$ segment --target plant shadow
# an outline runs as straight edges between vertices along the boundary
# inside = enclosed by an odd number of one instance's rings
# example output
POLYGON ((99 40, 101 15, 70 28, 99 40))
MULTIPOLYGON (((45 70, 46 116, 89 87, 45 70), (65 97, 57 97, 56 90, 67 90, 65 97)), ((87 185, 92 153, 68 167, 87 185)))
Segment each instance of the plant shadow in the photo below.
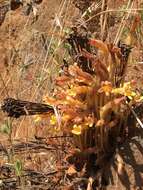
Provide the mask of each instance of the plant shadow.
POLYGON ((125 189, 130 190, 134 188, 140 190, 142 189, 143 185, 143 161, 142 163, 143 155, 143 133, 142 129, 136 128, 135 131, 135 136, 128 140, 121 146, 120 146, 117 154, 120 156, 123 162, 122 172, 120 174, 118 171, 118 165, 114 157, 110 163, 110 168, 107 173, 107 170, 106 173, 106 178, 110 184, 114 185, 115 183, 115 178, 113 178, 113 172, 111 168, 113 168, 116 176, 117 176, 118 180, 118 181, 125 189), (130 186, 133 184, 133 187, 130 186), (107 174, 108 172, 108 176, 107 174))

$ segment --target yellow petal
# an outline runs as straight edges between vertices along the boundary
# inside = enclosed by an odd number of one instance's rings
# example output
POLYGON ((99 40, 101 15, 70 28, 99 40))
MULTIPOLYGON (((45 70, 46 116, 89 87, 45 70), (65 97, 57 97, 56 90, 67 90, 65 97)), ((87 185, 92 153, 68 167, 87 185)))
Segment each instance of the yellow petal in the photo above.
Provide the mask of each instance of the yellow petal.
POLYGON ((57 122, 56 116, 54 115, 52 115, 50 120, 50 124, 53 125, 55 125, 57 122))
POLYGON ((99 93, 102 92, 100 93, 105 92, 108 96, 109 94, 112 90, 112 84, 110 82, 106 81, 102 84, 102 85, 100 89, 98 91, 99 93))
POLYGON ((39 115, 35 115, 37 116, 34 116, 34 121, 37 122, 41 121, 41 117, 39 115))
POLYGON ((82 129, 81 125, 76 125, 76 124, 73 126, 72 133, 76 135, 80 135, 82 130, 82 129))

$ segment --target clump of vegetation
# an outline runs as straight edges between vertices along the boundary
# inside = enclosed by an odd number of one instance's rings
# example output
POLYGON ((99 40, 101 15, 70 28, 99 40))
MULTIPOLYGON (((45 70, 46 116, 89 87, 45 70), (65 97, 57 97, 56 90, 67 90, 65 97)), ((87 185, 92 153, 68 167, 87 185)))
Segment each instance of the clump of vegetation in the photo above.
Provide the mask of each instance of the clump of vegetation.
POLYGON ((129 55, 132 48, 128 45, 119 42, 118 46, 111 44, 107 44, 99 40, 89 38, 85 35, 83 36, 74 31, 67 40, 71 44, 70 53, 73 57, 74 63, 65 66, 63 74, 55 79, 56 87, 52 97, 47 95, 44 99, 45 103, 54 107, 55 113, 49 115, 51 128, 62 131, 64 133, 72 133, 74 138, 75 147, 80 149, 81 152, 87 152, 94 153, 98 159, 104 155, 114 153, 117 144, 123 141, 128 134, 129 128, 135 126, 129 126, 128 122, 130 118, 132 106, 137 102, 140 102, 142 98, 139 93, 134 91, 135 81, 125 82, 125 75, 126 73, 129 55), (93 54, 92 51, 97 53, 93 54))

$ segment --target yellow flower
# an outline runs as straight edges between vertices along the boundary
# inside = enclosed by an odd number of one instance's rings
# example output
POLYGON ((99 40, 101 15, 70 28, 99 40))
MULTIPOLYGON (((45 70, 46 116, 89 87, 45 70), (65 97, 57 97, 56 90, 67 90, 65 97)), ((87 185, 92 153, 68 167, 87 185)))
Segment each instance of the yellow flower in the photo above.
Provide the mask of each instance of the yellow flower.
POLYGON ((82 130, 82 126, 80 125, 76 125, 76 124, 73 126, 72 133, 76 135, 81 135, 82 130))
POLYGON ((126 82, 128 83, 124 83, 123 87, 119 88, 116 88, 112 90, 112 93, 116 94, 120 94, 126 96, 130 99, 133 99, 136 95, 137 94, 133 91, 133 87, 132 82, 126 82))
POLYGON ((34 117, 34 121, 37 122, 41 121, 41 116, 39 115, 35 115, 34 117))
POLYGON ((52 115, 50 120, 50 124, 53 125, 55 125, 57 122, 56 116, 54 115, 52 115))
POLYGON ((101 87, 98 91, 100 93, 104 92, 106 95, 106 96, 110 96, 109 95, 112 91, 112 86, 111 82, 105 81, 106 82, 102 82, 101 87))

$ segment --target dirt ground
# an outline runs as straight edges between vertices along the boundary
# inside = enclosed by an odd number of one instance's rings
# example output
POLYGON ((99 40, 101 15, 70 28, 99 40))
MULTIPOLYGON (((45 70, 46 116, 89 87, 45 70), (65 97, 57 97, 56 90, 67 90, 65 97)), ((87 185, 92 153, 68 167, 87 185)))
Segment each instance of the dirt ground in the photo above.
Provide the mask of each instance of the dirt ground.
MULTIPOLYGON (((75 6, 72 1, 52 0, 43 0, 38 4, 36 4, 37 14, 36 18, 31 10, 30 15, 26 15, 27 8, 25 4, 17 7, 13 10, 7 10, 6 6, 8 1, 6 0, 0 2, 0 41, 0 103, 5 98, 10 96, 16 98, 38 102, 42 102, 43 96, 53 90, 53 80, 57 74, 61 64, 62 56, 58 58, 59 52, 57 56, 58 63, 50 60, 47 51, 49 47, 50 39, 53 38, 53 50, 59 37, 61 41, 62 39, 58 32, 61 26, 71 27, 75 23, 81 23, 83 19, 79 19, 82 13, 75 6), (53 36, 53 32, 59 35, 58 38, 53 36), (62 13, 58 13, 60 9, 62 13)), ((67 142, 66 138, 61 139, 47 138, 51 135, 48 128, 44 122, 39 124, 35 123, 33 117, 24 117, 17 120, 12 121, 13 132, 12 137, 13 141, 11 146, 7 136, 8 135, 0 134, 0 189, 24 189, 31 190, 29 189, 41 190, 45 189, 49 190, 58 189, 68 190, 68 185, 70 188, 70 183, 66 177, 60 177, 67 168, 64 158, 70 145, 65 142, 67 142), (22 159, 23 167, 22 179, 17 179, 14 172, 8 163, 5 154, 6 149, 14 151, 14 159, 22 159), (63 182, 66 181, 67 187, 63 187, 63 182), (22 180, 24 184, 20 184, 22 180)), ((116 171, 116 164, 112 159, 111 168, 107 172, 109 176, 109 184, 107 189, 112 190, 136 190, 143 189, 143 135, 141 130, 140 132, 140 137, 137 136, 130 141, 125 143, 118 153, 124 161, 124 175, 120 176, 116 171)), ((143 58, 142 54, 143 52, 142 43, 135 47, 132 56, 133 63, 128 66, 128 70, 126 80, 129 81, 133 79, 137 81, 137 88, 141 91, 143 91, 143 58)), ((98 36, 97 27, 96 23, 98 19, 93 21, 87 26, 91 32, 98 36)), ((82 11, 94 1, 74 1, 82 4, 82 11)), ((116 30, 117 27, 115 23, 109 30, 108 39, 111 39, 113 34, 116 30)), ((0 117, 0 126, 7 120, 7 116, 1 112, 0 117)), ((120 5, 121 1, 117 1, 112 4, 112 8, 120 5)), ((76 189, 85 189, 78 185, 76 189)), ((124 0, 121 4, 125 4, 124 0)), ((63 51, 59 53, 62 55, 63 51)))

